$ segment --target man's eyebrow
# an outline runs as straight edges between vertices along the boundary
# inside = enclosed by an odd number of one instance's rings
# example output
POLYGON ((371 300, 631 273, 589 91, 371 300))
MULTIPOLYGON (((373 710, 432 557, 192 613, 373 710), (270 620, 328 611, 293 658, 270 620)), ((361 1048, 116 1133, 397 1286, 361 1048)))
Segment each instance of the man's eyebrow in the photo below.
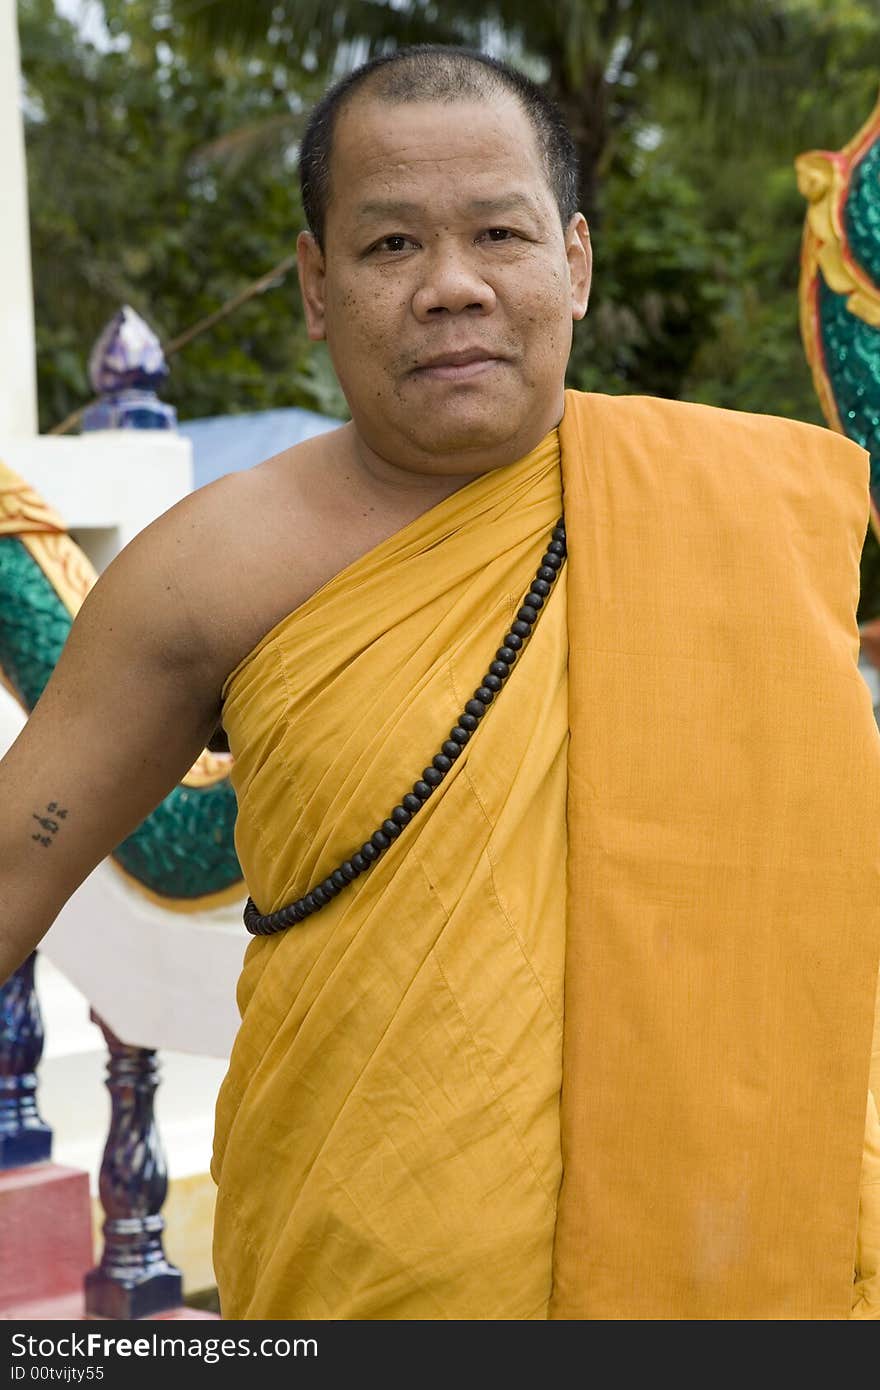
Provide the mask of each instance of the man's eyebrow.
MULTIPOLYGON (((361 204, 356 210, 357 221, 367 221, 371 219, 400 217, 404 218, 417 216, 424 211, 423 206, 406 200, 371 200, 361 204)), ((521 193, 512 193, 504 196, 471 200, 465 206, 466 212, 481 214, 502 214, 506 212, 516 211, 534 213, 535 205, 532 199, 521 193)))
POLYGON ((357 208, 356 215, 359 221, 369 220, 371 218, 394 217, 400 216, 405 217, 417 215, 421 210, 419 205, 411 202, 396 200, 372 200, 362 204, 357 208))
POLYGON ((495 198, 477 199, 471 201, 467 206, 470 211, 481 213, 502 213, 512 211, 522 211, 531 213, 535 212, 535 204, 533 199, 522 193, 511 193, 511 194, 495 198))

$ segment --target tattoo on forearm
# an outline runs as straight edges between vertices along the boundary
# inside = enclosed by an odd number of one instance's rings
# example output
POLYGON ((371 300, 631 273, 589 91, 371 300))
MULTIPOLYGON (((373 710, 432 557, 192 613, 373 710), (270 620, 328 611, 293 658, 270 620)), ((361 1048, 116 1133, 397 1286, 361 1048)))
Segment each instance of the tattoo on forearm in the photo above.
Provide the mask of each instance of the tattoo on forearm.
POLYGON ((57 802, 51 801, 45 808, 46 814, 32 813, 32 819, 36 820, 45 834, 37 833, 33 834, 31 838, 46 847, 50 846, 60 827, 60 821, 67 817, 68 810, 59 806, 57 802))

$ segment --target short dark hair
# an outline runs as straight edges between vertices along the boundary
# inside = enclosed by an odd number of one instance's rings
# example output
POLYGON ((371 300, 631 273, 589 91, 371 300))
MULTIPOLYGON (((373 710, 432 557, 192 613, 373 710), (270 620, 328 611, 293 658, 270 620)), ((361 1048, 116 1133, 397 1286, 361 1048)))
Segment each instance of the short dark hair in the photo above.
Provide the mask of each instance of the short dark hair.
POLYGON ((300 146, 299 167, 303 206, 307 222, 320 248, 324 249, 325 220, 330 194, 330 167, 334 127, 341 110, 357 92, 366 86, 381 100, 389 102, 446 101, 484 99, 498 92, 508 92, 516 98, 533 127, 549 184, 564 228, 578 208, 578 162, 574 143, 559 109, 543 89, 519 71, 476 50, 448 45, 413 45, 366 61, 330 88, 313 108, 300 146))

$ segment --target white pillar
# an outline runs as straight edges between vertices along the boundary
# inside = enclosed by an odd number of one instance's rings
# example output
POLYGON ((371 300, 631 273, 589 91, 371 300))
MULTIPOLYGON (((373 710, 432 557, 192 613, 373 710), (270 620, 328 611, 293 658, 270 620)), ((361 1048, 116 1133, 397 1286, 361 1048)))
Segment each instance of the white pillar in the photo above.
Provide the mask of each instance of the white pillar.
POLYGON ((15 0, 0 0, 0 435, 35 435, 38 429, 35 351, 26 172, 21 104, 21 82, 15 0))

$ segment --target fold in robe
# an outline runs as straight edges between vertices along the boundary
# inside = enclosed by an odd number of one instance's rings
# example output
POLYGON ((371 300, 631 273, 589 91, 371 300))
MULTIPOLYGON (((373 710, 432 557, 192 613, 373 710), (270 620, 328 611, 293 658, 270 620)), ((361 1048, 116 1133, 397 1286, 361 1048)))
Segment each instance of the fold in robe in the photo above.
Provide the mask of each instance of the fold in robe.
POLYGON ((530 456, 473 481, 345 569, 268 633, 225 682, 223 719, 235 758, 238 854, 258 909, 273 912, 328 874, 378 826, 430 761, 485 671, 534 574, 564 499, 570 556, 508 682, 438 791, 371 870, 299 927, 250 942, 238 990, 242 1021, 217 1106, 215 1264, 224 1318, 836 1318, 877 1315, 876 1109, 863 1141, 880 932, 878 731, 857 662, 858 558, 867 523, 867 459, 857 447, 823 429, 660 401, 567 394, 564 421, 530 456))
MULTIPOLYGON (((369 873, 294 930, 250 943, 239 987, 242 1024, 219 1101, 215 1174, 219 1178, 215 1260, 224 1318, 544 1318, 549 1297, 555 1208, 560 1176, 559 1098, 565 915, 566 663, 565 566, 500 698, 437 792, 369 873)), ((530 456, 472 482, 351 565, 277 626, 227 682, 223 718, 235 760, 233 778, 240 804, 235 845, 260 911, 275 910, 336 867, 380 825, 433 757, 482 678, 528 588, 562 508, 556 433, 530 456)))

